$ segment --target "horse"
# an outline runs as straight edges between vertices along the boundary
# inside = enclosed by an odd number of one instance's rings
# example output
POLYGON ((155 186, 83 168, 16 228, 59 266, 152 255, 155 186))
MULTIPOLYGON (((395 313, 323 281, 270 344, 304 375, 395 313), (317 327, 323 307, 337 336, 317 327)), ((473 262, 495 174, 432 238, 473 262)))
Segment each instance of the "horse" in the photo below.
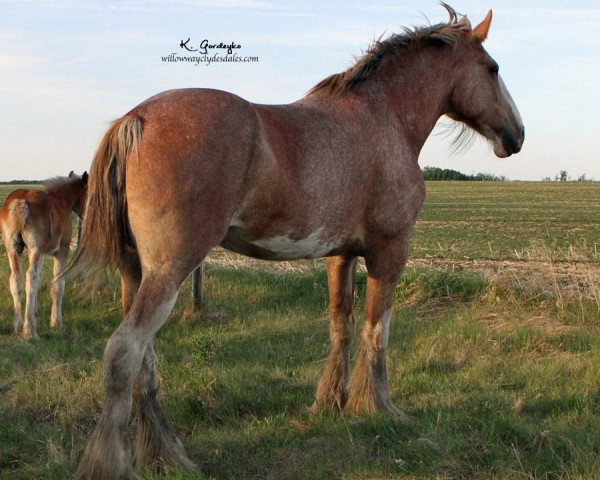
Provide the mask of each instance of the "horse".
POLYGON ((476 27, 446 4, 449 21, 410 29, 375 42, 349 69, 323 79, 300 100, 286 105, 256 105, 228 92, 199 88, 166 91, 150 98, 110 124, 93 159, 81 241, 72 266, 71 274, 102 272, 115 267, 121 275, 123 321, 107 341, 103 359, 105 401, 101 415, 82 455, 76 474, 79 479, 115 479, 135 476, 127 435, 133 400, 137 405, 137 435, 135 443, 135 468, 142 469, 175 463, 195 469, 158 400, 157 360, 152 341, 174 306, 182 282, 216 245, 253 257, 272 261, 326 257, 329 296, 330 353, 316 392, 315 408, 342 410, 350 414, 379 413, 406 420, 390 397, 386 360, 393 293, 408 256, 409 236, 425 198, 425 186, 418 159, 422 146, 442 114, 461 122, 488 139, 499 158, 519 152, 524 141, 524 126, 515 105, 498 72, 498 65, 482 47, 491 23, 492 11, 476 27), (355 271, 358 257, 364 257, 368 273, 365 314, 358 353, 352 373, 349 364, 349 347, 355 328, 353 305, 355 271))
POLYGON ((62 325, 62 311, 61 307, 65 281, 62 274, 67 264, 72 232, 70 216, 71 210, 81 217, 85 204, 88 176, 86 171, 80 178, 71 171, 68 177, 55 177, 44 182, 47 190, 19 189, 9 194, 0 210, 0 227, 11 270, 9 283, 14 305, 14 317, 13 326, 15 336, 22 332, 24 338, 37 337, 36 305, 41 269, 45 255, 50 255, 54 257, 53 277, 51 290, 52 302, 50 326, 55 327, 62 325), (21 294, 23 287, 20 256, 26 247, 28 251, 29 265, 26 275, 26 296, 24 321, 21 308, 21 294))

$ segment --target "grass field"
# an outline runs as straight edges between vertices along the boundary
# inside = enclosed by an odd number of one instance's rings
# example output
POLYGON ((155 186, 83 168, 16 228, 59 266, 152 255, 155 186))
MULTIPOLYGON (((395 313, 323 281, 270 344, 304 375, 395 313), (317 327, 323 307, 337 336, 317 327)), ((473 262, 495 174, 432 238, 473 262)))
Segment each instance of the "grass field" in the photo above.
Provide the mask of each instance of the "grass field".
MULTIPOLYGON (((157 336, 163 405, 192 458, 202 466, 202 477, 173 468, 166 477, 146 473, 141 478, 210 479, 451 479, 600 479, 600 273, 597 247, 600 242, 600 186, 595 183, 490 183, 434 182, 428 184, 428 199, 413 235, 412 258, 396 292, 389 351, 390 386, 394 402, 412 417, 407 425, 376 416, 359 418, 308 411, 328 349, 326 277, 322 261, 286 263, 258 262, 217 250, 207 259, 206 304, 199 314, 191 309, 190 286, 187 280, 170 319, 157 336)), ((101 359, 105 342, 121 319, 116 277, 92 297, 81 285, 69 284, 63 309, 66 322, 61 331, 49 330, 48 267, 39 299, 39 340, 14 339, 6 255, 2 252, 0 271, 0 479, 69 479, 102 407, 101 359)), ((362 318, 366 273, 359 269, 355 311, 362 318)))

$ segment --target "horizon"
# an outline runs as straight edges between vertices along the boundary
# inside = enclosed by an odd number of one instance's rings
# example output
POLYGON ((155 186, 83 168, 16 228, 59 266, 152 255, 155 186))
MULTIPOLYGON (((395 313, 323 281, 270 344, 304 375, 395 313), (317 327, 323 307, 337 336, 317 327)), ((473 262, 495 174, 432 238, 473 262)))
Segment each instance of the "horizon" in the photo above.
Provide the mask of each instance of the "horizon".
MULTIPOLYGON (((0 151, 0 180, 43 178, 88 170, 96 147, 109 122, 160 91, 191 86, 223 89, 256 103, 289 103, 303 97, 311 87, 328 75, 348 68, 373 39, 400 31, 401 27, 448 21, 446 11, 435 1, 425 3, 411 0, 398 5, 390 0, 358 3, 302 1, 291 4, 264 0, 170 0, 163 2, 136 0, 78 2, 74 0, 5 0, 0 2, 4 11, 0 23, 0 101, 4 107, 0 117, 4 126, 0 151), (211 43, 239 43, 242 55, 257 56, 259 62, 200 65, 162 61, 161 57, 185 52, 179 45, 189 37, 192 44, 206 38, 211 43)), ((470 174, 481 172, 505 176, 512 180, 539 181, 566 169, 574 179, 584 175, 600 179, 599 144, 596 132, 600 130, 600 95, 594 82, 600 75, 600 29, 600 1, 547 1, 542 8, 532 1, 497 0, 485 3, 469 0, 452 2, 453 7, 477 25, 491 7, 495 13, 485 48, 500 65, 501 73, 525 122, 526 136, 522 152, 505 159, 497 159, 485 140, 478 138, 466 153, 452 154, 451 139, 444 138, 444 127, 436 127, 423 148, 419 163, 422 169, 428 166, 453 169, 470 174)))
MULTIPOLYGON (((560 180, 558 175, 538 180, 529 180, 513 179, 503 176, 496 175, 484 171, 467 173, 453 169, 447 169, 443 167, 435 167, 428 165, 421 167, 422 172, 427 168, 439 168, 445 170, 457 171, 458 173, 470 176, 487 175, 494 175, 496 178, 492 180, 471 179, 467 180, 441 179, 425 179, 426 182, 435 181, 450 181, 467 182, 471 181, 482 182, 519 182, 542 183, 600 183, 600 179, 596 179, 585 175, 585 178, 574 178, 570 174, 566 180, 560 180)), ((40 184, 53 177, 36 179, 32 178, 22 178, 6 180, 0 180, 0 185, 17 185, 40 184)))

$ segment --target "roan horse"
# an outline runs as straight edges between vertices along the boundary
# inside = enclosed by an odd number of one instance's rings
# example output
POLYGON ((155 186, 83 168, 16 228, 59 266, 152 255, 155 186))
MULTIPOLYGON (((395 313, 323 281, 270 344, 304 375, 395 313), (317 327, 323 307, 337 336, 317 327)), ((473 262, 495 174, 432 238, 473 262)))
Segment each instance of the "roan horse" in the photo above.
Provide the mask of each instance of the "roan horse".
POLYGON ((11 269, 10 288, 14 304, 14 334, 22 332, 25 337, 37 336, 36 319, 36 302, 40 279, 41 269, 45 255, 52 255, 54 259, 53 277, 51 290, 52 304, 50 326, 54 327, 62 325, 61 306, 65 283, 62 273, 66 266, 71 241, 72 229, 70 218, 71 210, 81 217, 85 201, 88 176, 86 172, 80 177, 71 172, 68 177, 58 177, 45 181, 46 190, 31 190, 21 189, 13 191, 6 199, 0 211, 0 226, 11 269), (20 255, 26 247, 28 249, 29 265, 26 276, 26 292, 25 317, 23 321, 21 306, 22 279, 20 255))
POLYGON ((157 467, 163 463, 179 463, 194 469, 158 401, 157 363, 152 340, 171 312, 182 283, 216 244, 256 258, 278 260, 326 257, 330 302, 330 354, 316 393, 315 407, 343 409, 348 412, 379 412, 403 418, 389 396, 386 357, 393 292, 408 257, 409 234, 425 198, 425 185, 417 160, 424 143, 440 116, 445 114, 479 132, 491 142, 497 156, 506 157, 520 150, 525 134, 520 116, 498 73, 498 66, 482 47, 491 22, 491 13, 475 28, 446 5, 451 19, 446 23, 418 28, 375 42, 351 69, 322 80, 302 99, 290 105, 257 105, 226 92, 203 89, 172 90, 152 97, 113 123, 103 138, 93 161, 80 247, 73 267, 75 273, 103 271, 108 265, 120 269, 124 320, 108 341, 104 355, 105 407, 80 461, 77 477, 89 479, 132 478, 133 469, 126 436, 133 398, 137 404, 138 420, 135 459, 138 468, 157 467), (354 276, 357 256, 364 256, 368 272, 365 320, 358 357, 350 376, 348 353, 355 326, 353 307, 354 276))

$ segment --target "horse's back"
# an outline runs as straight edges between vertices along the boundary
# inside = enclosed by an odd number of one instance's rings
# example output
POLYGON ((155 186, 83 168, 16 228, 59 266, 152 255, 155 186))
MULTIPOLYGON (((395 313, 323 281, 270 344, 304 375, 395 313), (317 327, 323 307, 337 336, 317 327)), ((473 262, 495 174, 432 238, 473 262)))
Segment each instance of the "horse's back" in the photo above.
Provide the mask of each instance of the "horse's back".
POLYGON ((177 119, 178 126, 187 122, 202 123, 204 118, 213 121, 215 117, 225 118, 242 115, 246 112, 252 112, 252 104, 241 97, 232 93, 216 89, 200 88, 184 88, 164 91, 149 98, 134 108, 131 112, 144 118, 144 122, 151 121, 155 118, 166 118, 177 119))

